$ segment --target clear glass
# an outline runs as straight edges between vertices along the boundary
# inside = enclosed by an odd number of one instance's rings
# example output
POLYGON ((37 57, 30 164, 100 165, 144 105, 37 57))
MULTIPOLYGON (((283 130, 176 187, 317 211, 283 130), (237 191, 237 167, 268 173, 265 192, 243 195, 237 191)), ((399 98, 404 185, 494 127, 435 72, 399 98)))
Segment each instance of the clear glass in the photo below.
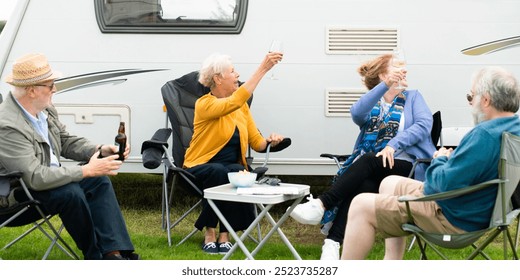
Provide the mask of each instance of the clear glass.
MULTIPOLYGON (((283 53, 283 42, 279 40, 273 40, 269 48, 269 52, 276 52, 283 53)), ((278 79, 274 74, 274 69, 272 69, 270 78, 273 80, 277 80, 278 79)))
MULTIPOLYGON (((406 65, 406 61, 405 57, 404 52, 403 50, 396 50, 393 52, 392 65, 393 67, 397 69, 402 71, 405 69, 406 65)), ((401 83, 401 81, 398 81, 398 85, 394 88, 399 89, 404 89, 407 87, 404 87, 401 83)))

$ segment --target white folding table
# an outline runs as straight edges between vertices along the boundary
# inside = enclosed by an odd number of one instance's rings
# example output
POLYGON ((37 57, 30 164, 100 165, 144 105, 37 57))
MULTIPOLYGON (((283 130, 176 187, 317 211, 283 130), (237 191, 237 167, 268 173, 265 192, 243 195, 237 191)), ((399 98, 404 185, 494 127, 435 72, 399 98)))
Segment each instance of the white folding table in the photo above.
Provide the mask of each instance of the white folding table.
MULTIPOLYGON (((280 186, 285 187, 294 187, 298 189, 298 194, 285 195, 283 194, 237 194, 237 188, 230 184, 226 184, 210 188, 204 190, 204 197, 212 208, 223 224, 224 224, 235 241, 234 245, 230 250, 222 259, 228 259, 233 254, 237 247, 240 247, 248 259, 252 259, 265 244, 269 238, 273 235, 275 231, 279 234, 282 240, 292 253, 296 259, 301 260, 301 258, 295 249, 280 228, 297 204, 301 202, 304 197, 310 193, 310 186, 306 185, 296 184, 281 183, 280 186), (239 237, 235 231, 230 225, 214 202, 214 200, 228 201, 246 203, 252 203, 257 205, 262 210, 250 225, 239 237), (272 226, 271 230, 260 241, 255 249, 251 253, 247 248, 243 242, 256 226, 264 217, 269 221, 272 226), (290 200, 295 200, 292 204, 281 218, 276 222, 268 212, 275 205, 290 200)), ((265 185, 255 185, 251 187, 265 187, 265 185)), ((275 189, 277 186, 273 186, 275 189)))

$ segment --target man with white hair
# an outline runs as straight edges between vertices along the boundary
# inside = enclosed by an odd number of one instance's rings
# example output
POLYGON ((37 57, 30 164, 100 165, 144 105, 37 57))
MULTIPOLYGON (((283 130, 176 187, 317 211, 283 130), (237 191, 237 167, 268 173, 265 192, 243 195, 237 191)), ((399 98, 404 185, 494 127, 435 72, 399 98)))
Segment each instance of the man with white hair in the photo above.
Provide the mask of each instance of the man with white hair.
MULTIPOLYGON (((498 178, 498 166, 502 133, 506 131, 520 136, 520 120, 517 114, 520 103, 520 91, 518 83, 514 76, 504 69, 497 67, 488 67, 477 72, 474 76, 470 93, 467 98, 472 108, 476 126, 461 140, 460 144, 455 150, 442 148, 434 153, 432 163, 426 171, 424 183, 419 181, 397 176, 389 176, 382 181, 379 194, 366 193, 355 196, 350 208, 343 246, 342 259, 364 259, 372 248, 376 232, 381 233, 385 239, 385 259, 402 259, 405 251, 405 236, 409 234, 400 228, 408 220, 405 203, 398 202, 398 197, 404 195, 423 196, 465 187, 489 180, 498 178)), ((456 198, 440 201, 409 204, 414 214, 414 222, 426 231, 434 232, 461 233, 487 228, 492 212, 497 193, 495 188, 486 188, 479 191, 456 198)))
MULTIPOLYGON (((12 94, 7 95, 0 107, 0 172, 23 171, 23 179, 31 191, 34 198, 40 201, 46 212, 59 215, 65 227, 86 259, 122 260, 140 258, 135 253, 110 180, 106 175, 116 175, 122 163, 118 158, 116 145, 96 145, 84 138, 71 135, 65 130, 65 126, 59 122, 57 110, 52 106, 52 97, 56 90, 54 82, 60 75, 52 70, 45 56, 41 54, 28 54, 15 61, 12 73, 4 80, 13 86, 12 94), (62 166, 59 157, 88 162, 81 166, 62 166)), ((128 145, 123 155, 128 158, 129 150, 128 145)))

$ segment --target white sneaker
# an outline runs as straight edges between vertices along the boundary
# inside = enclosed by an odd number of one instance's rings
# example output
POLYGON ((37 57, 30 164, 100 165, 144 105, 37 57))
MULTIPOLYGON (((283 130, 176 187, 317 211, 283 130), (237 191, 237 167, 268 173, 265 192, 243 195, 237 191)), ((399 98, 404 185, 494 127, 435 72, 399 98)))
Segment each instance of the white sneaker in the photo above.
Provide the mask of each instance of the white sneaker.
POLYGON ((319 224, 323 216, 324 212, 321 201, 318 199, 314 199, 311 194, 307 202, 296 206, 290 216, 298 222, 304 224, 316 225, 319 224))
POLYGON ((339 260, 339 254, 340 246, 339 242, 337 242, 331 239, 326 239, 324 240, 324 244, 322 247, 322 253, 320 259, 321 260, 339 260))

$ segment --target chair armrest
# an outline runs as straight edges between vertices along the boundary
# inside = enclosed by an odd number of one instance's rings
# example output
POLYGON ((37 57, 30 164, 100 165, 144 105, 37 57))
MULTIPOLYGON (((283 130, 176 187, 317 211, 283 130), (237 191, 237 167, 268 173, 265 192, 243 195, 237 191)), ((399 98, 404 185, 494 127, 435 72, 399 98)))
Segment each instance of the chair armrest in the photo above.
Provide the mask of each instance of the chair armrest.
POLYGON ((456 197, 477 191, 496 184, 503 183, 509 181, 506 179, 494 179, 482 183, 458 189, 440 193, 428 195, 421 197, 416 197, 408 195, 399 197, 398 200, 400 202, 417 202, 432 201, 448 199, 456 197))
POLYGON ((343 162, 347 160, 350 156, 351 155, 340 155, 324 153, 319 155, 321 156, 320 157, 330 158, 331 159, 335 159, 340 162, 343 162))
POLYGON ((154 148, 158 150, 162 151, 164 146, 165 147, 168 148, 168 143, 166 142, 154 140, 148 140, 143 142, 141 150, 141 154, 143 154, 146 150, 150 148, 154 148))
POLYGON ((433 159, 434 158, 419 158, 415 160, 408 176, 409 178, 413 178, 413 176, 415 172, 415 170, 418 164, 422 163, 426 163, 430 164, 433 159))
POLYGON ((270 152, 278 152, 283 150, 290 146, 292 142, 291 139, 292 138, 284 138, 278 145, 271 147, 270 152))
POLYGON ((342 168, 342 163, 346 161, 351 155, 340 155, 324 153, 320 155, 320 157, 324 157, 329 158, 334 160, 339 170, 340 169, 342 168))
POLYGON ((414 220, 410 206, 410 202, 417 202, 434 201, 447 199, 456 197, 477 191, 496 184, 506 182, 509 180, 498 179, 494 179, 475 185, 465 187, 445 192, 419 197, 410 196, 408 195, 399 197, 398 200, 400 202, 405 202, 408 219, 408 223, 414 224, 414 220))
POLYGON ((148 169, 154 169, 160 166, 162 159, 163 155, 167 150, 168 146, 167 142, 171 134, 172 130, 169 128, 163 128, 156 131, 150 140, 143 142, 141 150, 142 158, 144 167, 148 169))
POLYGON ((266 154, 264 162, 261 167, 255 169, 255 173, 259 174, 261 178, 262 175, 266 173, 267 169, 267 164, 269 160, 270 151, 271 152, 277 152, 282 150, 286 148, 291 145, 291 139, 289 138, 285 138, 277 145, 271 148, 271 143, 268 142, 266 147, 263 151, 259 151, 259 153, 264 153, 266 154))
POLYGON ((430 162, 434 159, 432 158, 420 158, 415 161, 418 163, 432 163, 430 162))
POLYGON ((141 155, 146 149, 151 148, 155 148, 161 151, 162 151, 164 147, 168 148, 168 144, 167 142, 171 134, 172 130, 169 128, 163 128, 156 131, 150 140, 143 142, 141 150, 141 155))
POLYGON ((269 141, 265 149, 261 151, 258 152, 261 153, 278 152, 282 150, 283 150, 291 145, 291 138, 284 138, 279 144, 275 146, 271 146, 271 144, 269 141))

